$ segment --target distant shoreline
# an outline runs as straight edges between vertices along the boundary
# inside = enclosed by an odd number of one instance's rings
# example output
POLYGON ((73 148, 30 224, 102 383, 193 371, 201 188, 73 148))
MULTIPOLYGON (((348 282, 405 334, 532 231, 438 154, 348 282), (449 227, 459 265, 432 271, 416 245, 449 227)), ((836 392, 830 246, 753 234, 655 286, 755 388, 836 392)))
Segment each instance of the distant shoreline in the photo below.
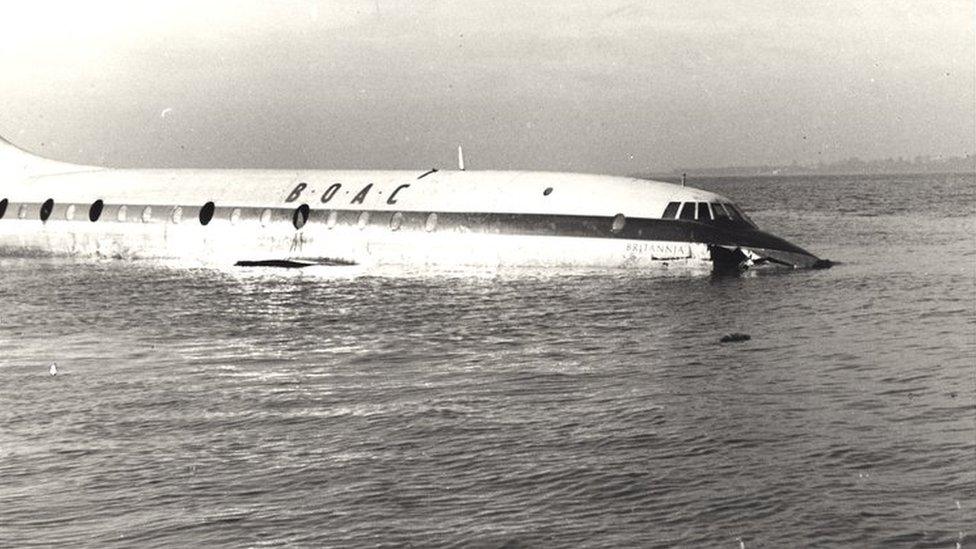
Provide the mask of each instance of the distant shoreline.
MULTIPOLYGON (((723 177, 728 178, 779 178, 802 177, 870 177, 936 175, 963 175, 976 176, 976 169, 967 171, 961 170, 953 170, 922 172, 812 172, 766 173, 758 172, 752 173, 746 172, 702 171, 690 170, 683 172, 689 182, 696 179, 723 177)), ((644 173, 632 174, 635 178, 666 181, 680 181, 682 177, 682 172, 664 172, 660 173, 644 173)))
POLYGON ((818 163, 814 165, 803 165, 795 162, 788 165, 769 165, 680 168, 669 171, 648 174, 656 177, 679 178, 684 174, 689 177, 756 177, 769 176, 773 177, 794 176, 909 175, 932 174, 976 174, 976 156, 968 154, 964 157, 943 157, 917 156, 913 159, 889 158, 878 160, 862 160, 856 157, 829 163, 818 163))

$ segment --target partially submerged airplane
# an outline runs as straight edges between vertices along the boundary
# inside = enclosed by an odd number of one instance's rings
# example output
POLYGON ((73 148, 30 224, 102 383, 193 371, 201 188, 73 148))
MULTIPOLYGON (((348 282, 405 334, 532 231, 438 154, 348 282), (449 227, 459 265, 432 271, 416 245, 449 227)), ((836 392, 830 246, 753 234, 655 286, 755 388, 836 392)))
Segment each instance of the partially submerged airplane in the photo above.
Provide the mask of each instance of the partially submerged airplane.
POLYGON ((187 260, 203 264, 296 267, 318 265, 399 266, 407 268, 506 267, 550 268, 555 267, 642 270, 665 268, 726 271, 771 264, 794 268, 819 268, 830 264, 782 239, 762 231, 731 201, 717 194, 685 186, 632 178, 564 173, 500 171, 363 171, 180 169, 113 169, 64 163, 35 156, 0 138, 0 253, 187 260))

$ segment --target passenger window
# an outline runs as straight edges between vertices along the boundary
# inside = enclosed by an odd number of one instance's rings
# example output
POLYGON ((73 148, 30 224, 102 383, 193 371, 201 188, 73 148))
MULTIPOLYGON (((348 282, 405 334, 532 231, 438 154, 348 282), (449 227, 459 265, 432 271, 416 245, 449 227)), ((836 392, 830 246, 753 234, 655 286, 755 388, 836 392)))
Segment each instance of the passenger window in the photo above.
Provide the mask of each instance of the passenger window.
POLYGON ((211 201, 207 201, 201 209, 199 213, 199 222, 204 226, 208 225, 213 218, 215 211, 215 204, 211 201))
POLYGON ((116 217, 119 222, 125 222, 127 218, 127 205, 122 205, 118 208, 116 217))
POLYGON ((698 202, 698 213, 697 218, 701 221, 711 221, 712 218, 709 207, 709 204, 705 202, 698 202))
POLYGON ((2 219, 5 215, 8 204, 8 200, 7 198, 3 198, 0 202, 0 219, 2 219))
POLYGON ((393 214, 390 220, 390 230, 396 231, 400 229, 402 225, 404 216, 401 212, 397 212, 393 214))
POLYGON ((333 229, 337 224, 338 213, 334 210, 330 211, 328 216, 326 225, 328 229, 333 229))
POLYGON ((41 222, 46 222, 49 218, 52 212, 54 207, 54 203, 53 199, 48 198, 42 205, 40 209, 39 215, 41 222))
POLYGON ((680 215, 680 219, 685 220, 695 220, 695 203, 689 202, 683 205, 680 215))
POLYGON ((99 199, 92 203, 89 210, 89 218, 91 222, 95 222, 99 220, 103 210, 104 204, 103 200, 99 199))
POLYGON ((171 212, 171 219, 172 223, 177 224, 181 223, 183 214, 182 206, 175 206, 171 212))
POLYGON ((272 211, 269 209, 264 209, 261 214, 260 221, 262 227, 266 227, 271 221, 272 215, 272 211))
POLYGON ((303 228, 307 222, 309 218, 310 214, 310 209, 307 204, 303 204, 296 209, 293 214, 293 225, 296 230, 303 228))
POLYGON ((436 213, 430 213, 427 218, 425 224, 425 228, 426 232, 432 232, 437 228, 438 217, 436 213))
POLYGON ((626 224, 626 217, 622 214, 617 214, 613 219, 611 230, 614 234, 618 234, 622 232, 626 224))
POLYGON ((677 215, 680 206, 680 202, 670 202, 667 206, 662 217, 664 219, 674 219, 677 215))
POLYGON ((363 211, 359 216, 357 224, 359 229, 364 229, 368 225, 369 221, 370 215, 368 211, 363 211))

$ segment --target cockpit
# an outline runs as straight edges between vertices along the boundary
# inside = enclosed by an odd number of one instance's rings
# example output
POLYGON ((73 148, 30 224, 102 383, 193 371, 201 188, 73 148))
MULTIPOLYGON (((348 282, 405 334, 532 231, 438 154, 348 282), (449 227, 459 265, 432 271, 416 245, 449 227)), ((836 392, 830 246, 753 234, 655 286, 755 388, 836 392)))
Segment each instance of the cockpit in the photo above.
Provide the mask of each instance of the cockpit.
POLYGON ((708 202, 669 202, 662 216, 663 219, 677 219, 724 225, 742 225, 757 229, 756 225, 748 216, 732 203, 708 202))

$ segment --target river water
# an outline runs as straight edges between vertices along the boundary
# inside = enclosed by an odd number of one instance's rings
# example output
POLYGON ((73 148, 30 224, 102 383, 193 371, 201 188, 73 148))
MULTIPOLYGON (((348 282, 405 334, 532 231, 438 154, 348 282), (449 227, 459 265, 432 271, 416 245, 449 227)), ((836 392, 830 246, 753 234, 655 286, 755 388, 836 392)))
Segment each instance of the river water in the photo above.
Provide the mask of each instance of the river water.
POLYGON ((181 269, 134 262, 0 257, 0 546, 174 547, 179 546, 740 547, 839 546, 976 547, 976 186, 973 175, 746 178, 689 181, 735 198, 762 227, 840 264, 831 269, 725 277, 536 273, 387 277, 344 274, 341 267, 307 271, 181 269), (720 344, 722 334, 748 332, 750 341, 720 344), (47 374, 56 360, 60 375, 47 374))

